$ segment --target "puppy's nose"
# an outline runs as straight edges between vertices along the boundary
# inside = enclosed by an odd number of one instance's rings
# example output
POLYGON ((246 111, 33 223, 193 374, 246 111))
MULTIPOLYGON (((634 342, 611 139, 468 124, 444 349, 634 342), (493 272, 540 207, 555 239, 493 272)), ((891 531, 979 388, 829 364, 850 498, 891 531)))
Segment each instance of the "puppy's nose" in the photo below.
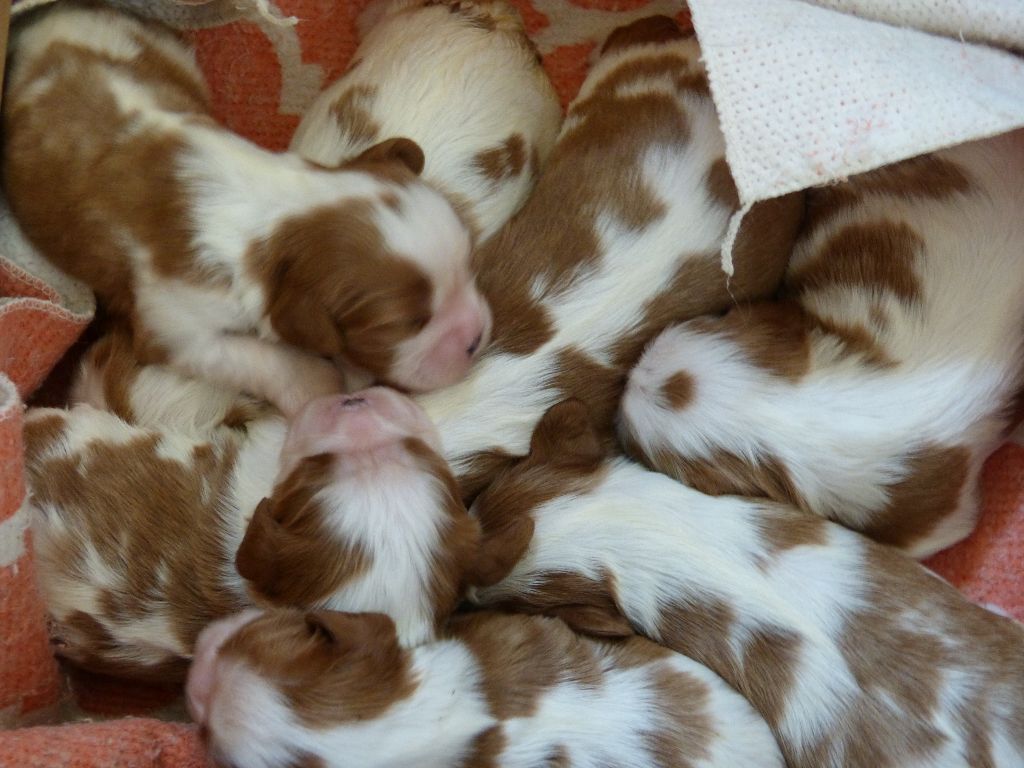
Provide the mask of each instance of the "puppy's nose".
POLYGON ((350 398, 345 398, 341 403, 342 408, 349 410, 359 409, 368 402, 362 397, 352 397, 350 398))
POLYGON ((483 335, 481 332, 474 340, 467 350, 467 353, 469 356, 473 356, 479 348, 482 340, 483 335))

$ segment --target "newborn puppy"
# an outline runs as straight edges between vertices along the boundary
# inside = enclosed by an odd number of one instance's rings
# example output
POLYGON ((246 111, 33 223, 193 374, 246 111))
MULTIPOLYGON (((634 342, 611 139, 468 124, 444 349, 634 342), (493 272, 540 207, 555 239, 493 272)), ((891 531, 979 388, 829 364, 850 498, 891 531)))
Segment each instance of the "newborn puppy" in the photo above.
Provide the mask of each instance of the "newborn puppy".
POLYGON ((276 414, 274 407, 234 390, 205 380, 183 375, 169 366, 142 363, 135 354, 130 333, 122 329, 114 329, 94 343, 84 355, 71 386, 70 405, 84 404, 116 414, 122 421, 136 426, 174 432, 198 440, 210 439, 218 430, 243 430, 252 422, 276 414))
POLYGON ((787 302, 739 307, 720 319, 701 318, 669 329, 652 344, 630 376, 621 411, 622 438, 645 463, 709 494, 744 493, 785 501, 923 557, 957 542, 973 529, 979 511, 978 478, 983 461, 1003 437, 1022 378, 1024 346, 1024 131, 901 162, 809 193, 809 219, 795 251, 786 280, 787 302))
POLYGON ((764 768, 784 765, 768 728, 747 702, 703 666, 641 638, 609 643, 580 638, 559 620, 481 612, 454 617, 440 641, 403 651, 391 621, 383 615, 279 610, 266 612, 248 611, 213 624, 200 635, 186 690, 190 711, 203 730, 212 755, 226 765, 262 768, 285 765, 349 766, 353 768, 397 768, 401 766, 493 766, 497 768, 533 768, 537 766, 620 766, 624 768, 707 766, 764 768))
POLYGON ((418 392, 444 386, 462 378, 489 335, 490 315, 469 270, 470 234, 445 198, 416 176, 423 163, 422 151, 410 140, 397 139, 380 144, 335 171, 318 168, 295 156, 268 152, 228 132, 210 117, 204 83, 189 51, 164 28, 104 9, 63 4, 30 17, 14 31, 9 82, 3 105, 5 191, 19 223, 42 253, 60 267, 91 285, 112 313, 130 324, 139 356, 271 401, 289 415, 313 397, 341 390, 344 382, 330 357, 377 378, 418 392))
POLYGON ((605 460, 582 404, 567 402, 549 410, 534 434, 530 455, 495 481, 474 506, 484 530, 484 552, 493 566, 486 586, 470 593, 475 602, 561 615, 577 628, 609 635, 636 631, 709 667, 745 696, 770 725, 790 768, 880 768, 1024 765, 1024 628, 968 602, 959 592, 901 553, 825 520, 776 503, 728 496, 710 497, 624 459, 605 460))
POLYGON ((720 268, 720 246, 738 199, 724 158, 724 145, 695 39, 685 39, 674 20, 653 16, 617 30, 609 38, 570 109, 556 147, 524 208, 476 254, 479 282, 495 313, 495 336, 491 347, 461 384, 418 400, 439 428, 446 458, 452 463, 466 497, 471 497, 511 458, 526 452, 531 432, 546 408, 570 395, 589 403, 611 445, 613 417, 627 374, 647 342, 669 323, 728 308, 737 299, 767 297, 778 288, 803 208, 800 196, 768 202, 749 213, 735 249, 735 273, 730 282, 720 268))
POLYGON ((346 397, 324 398, 310 404, 290 426, 281 452, 279 477, 272 495, 257 506, 234 562, 260 602, 341 610, 384 612, 394 618, 402 644, 413 645, 429 640, 462 598, 465 573, 476 558, 480 530, 462 505, 454 478, 440 455, 437 431, 416 404, 392 390, 378 387, 346 397))
POLYGON ((408 137, 424 149, 423 178, 444 193, 483 242, 499 229, 523 203, 555 140, 561 119, 561 105, 516 10, 500 0, 376 0, 363 14, 364 35, 347 74, 320 95, 300 122, 290 149, 315 163, 331 167, 360 154, 376 142, 389 137, 408 137))
POLYGON ((285 431, 284 419, 272 417, 252 422, 244 430, 219 430, 203 441, 171 432, 129 426, 113 415, 82 405, 68 411, 41 409, 30 411, 26 423, 26 458, 40 583, 63 646, 60 653, 84 667, 131 677, 180 679, 198 633, 207 622, 252 604, 288 603, 385 612, 394 617, 405 644, 427 640, 454 609, 461 595, 463 573, 476 551, 478 530, 455 493, 454 479, 434 451, 436 433, 413 403, 389 390, 378 388, 348 396, 327 397, 311 402, 285 431), (283 466, 278 481, 266 468, 278 466, 279 455, 283 466))

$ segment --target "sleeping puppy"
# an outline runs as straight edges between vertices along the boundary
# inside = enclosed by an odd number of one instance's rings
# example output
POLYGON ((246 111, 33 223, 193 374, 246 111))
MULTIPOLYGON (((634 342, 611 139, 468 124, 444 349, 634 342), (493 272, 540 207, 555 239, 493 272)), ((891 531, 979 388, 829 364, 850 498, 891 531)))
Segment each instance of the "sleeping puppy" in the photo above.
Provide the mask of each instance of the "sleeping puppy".
POLYGON ((652 344, 631 375, 621 409, 622 438, 645 463, 707 493, 744 493, 785 501, 923 557, 956 543, 973 529, 979 510, 978 479, 983 461, 1003 438, 1022 379, 1024 348, 1024 131, 909 160, 809 193, 809 218, 788 270, 785 302, 739 307, 722 319, 698 319, 669 329, 652 344))
POLYGON ((483 555, 492 565, 484 586, 470 592, 475 603, 560 615, 576 628, 610 636, 638 632, 709 667, 749 700, 771 727, 790 768, 881 768, 973 766, 1020 766, 1024 760, 1024 627, 969 603, 960 593, 900 552, 820 518, 777 503, 726 496, 710 497, 622 458, 606 460, 583 405, 570 401, 550 409, 536 429, 529 456, 496 480, 474 505, 484 533, 483 555))
POLYGON ((570 395, 588 402, 611 444, 613 417, 627 374, 647 342, 669 323, 728 308, 737 299, 768 297, 778 288, 803 209, 800 196, 771 201, 749 213, 735 249, 736 271, 730 282, 720 267, 720 246, 738 199, 724 157, 724 145, 695 39, 685 39, 675 22, 665 17, 650 17, 615 31, 608 40, 569 111, 556 147, 524 208, 475 255, 479 282, 495 313, 495 338, 463 383, 419 399, 440 430, 445 457, 451 462, 467 498, 481 489, 500 467, 526 451, 533 428, 547 407, 570 395))
POLYGON ((40 408, 29 412, 25 429, 27 476, 34 511, 33 530, 39 579, 65 657, 87 668, 138 678, 181 679, 198 631, 211 620, 251 605, 283 604, 385 612, 395 618, 402 643, 414 644, 430 638, 462 597, 463 576, 475 556, 479 530, 459 500, 452 475, 436 453, 437 435, 413 402, 385 388, 351 394, 312 400, 288 427, 279 416, 252 421, 245 430, 218 430, 205 440, 170 432, 130 426, 111 414, 80 405, 70 411, 40 408), (267 468, 281 466, 278 478, 267 468))
POLYGON ((166 362, 182 371, 269 400, 289 415, 313 397, 338 391, 345 385, 332 357, 368 376, 420 392, 443 386, 462 378, 488 338, 491 317, 469 271, 470 234, 445 198, 416 176, 424 163, 421 149, 405 138, 383 142, 335 171, 316 167, 293 155, 270 153, 228 132, 210 117, 205 86, 190 52, 164 28, 104 9, 63 4, 30 17, 14 31, 9 82, 3 105, 5 191, 19 224, 45 257, 92 287, 112 313, 130 324, 142 360, 166 362))
POLYGON ((482 243, 499 229, 523 203, 555 140, 561 119, 561 106, 516 10, 501 0, 375 0, 360 19, 364 35, 347 74, 322 93, 302 119, 291 143, 291 150, 320 165, 333 167, 360 154, 376 142, 393 136, 413 139, 425 151, 424 178, 447 196, 482 243))
POLYGON ((617 766, 631 768, 700 766, 730 768, 783 766, 782 758, 767 726, 746 701, 703 666, 641 638, 604 643, 577 636, 559 620, 485 612, 455 617, 439 640, 412 650, 403 650, 391 621, 381 614, 251 610, 213 624, 200 635, 187 686, 188 705, 215 759, 226 765, 265 768, 287 765, 348 766, 352 768, 398 768, 406 766, 490 766, 508 768, 617 766))
POLYGON ((276 415, 276 409, 241 392, 201 379, 185 375, 166 365, 142 363, 135 354, 130 330, 115 328, 91 345, 82 359, 72 382, 69 405, 84 404, 116 414, 122 421, 135 426, 173 432, 201 441, 212 438, 218 430, 245 430, 250 423, 276 415))

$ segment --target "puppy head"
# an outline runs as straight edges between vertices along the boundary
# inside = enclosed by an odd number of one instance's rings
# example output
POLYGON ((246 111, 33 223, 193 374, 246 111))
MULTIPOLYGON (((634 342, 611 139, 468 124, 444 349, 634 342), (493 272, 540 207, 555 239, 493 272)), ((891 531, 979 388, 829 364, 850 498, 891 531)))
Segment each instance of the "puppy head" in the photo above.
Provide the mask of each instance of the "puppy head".
POLYGON ((363 192, 283 222, 259 250, 259 268, 268 296, 268 315, 274 330, 287 342, 365 370, 379 381, 412 391, 430 391, 461 380, 490 338, 491 314, 470 270, 471 235, 445 197, 417 177, 424 159, 418 145, 406 139, 394 139, 377 146, 332 173, 363 192))
POLYGON ((186 698, 192 718, 199 724, 213 756, 228 765, 263 766, 294 764, 316 752, 317 735, 330 728, 378 718, 396 702, 409 697, 417 686, 411 673, 409 653, 399 647, 393 622, 384 615, 277 609, 265 612, 251 610, 210 624, 198 637, 186 685, 186 698))
POLYGON ((282 471, 270 497, 257 506, 236 556, 236 566, 257 597, 274 603, 388 612, 398 623, 403 640, 425 640, 452 611, 461 595, 464 573, 478 546, 479 530, 462 503, 454 477, 438 452, 440 443, 435 429, 418 405, 391 389, 376 387, 361 392, 311 401, 292 421, 282 451, 282 471), (375 590, 378 583, 401 583, 400 588, 375 590))

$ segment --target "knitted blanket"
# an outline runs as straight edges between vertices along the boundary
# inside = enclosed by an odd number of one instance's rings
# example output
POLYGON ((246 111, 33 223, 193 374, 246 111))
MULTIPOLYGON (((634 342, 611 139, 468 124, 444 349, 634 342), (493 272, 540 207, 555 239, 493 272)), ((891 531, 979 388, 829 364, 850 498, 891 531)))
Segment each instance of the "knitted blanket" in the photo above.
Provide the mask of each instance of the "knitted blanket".
MULTIPOLYGON (((33 582, 31 542, 26 532, 21 457, 21 401, 32 394, 93 317, 92 294, 41 261, 19 234, 0 200, 0 522, 0 727, 68 719, 99 718, 130 713, 181 718, 181 707, 164 708, 178 692, 131 686, 80 675, 68 680, 49 655, 43 608, 33 582), (68 706, 69 687, 78 701, 68 706)), ((305 107, 323 87, 343 72, 356 45, 354 20, 366 0, 190 0, 113 0, 187 30, 212 89, 217 117, 232 129, 270 148, 284 149, 305 107)), ((746 104, 725 86, 743 79, 742 56, 727 55, 730 44, 745 55, 758 45, 757 28, 736 9, 772 6, 793 15, 776 18, 776 29, 800 28, 799 0, 691 0, 729 145, 729 153, 744 201, 851 172, 893 159, 881 151, 845 155, 857 161, 849 167, 819 159, 814 178, 795 175, 768 183, 748 168, 765 159, 743 122, 770 126, 769 116, 756 112, 757 120, 740 119, 746 104), (736 36, 731 38, 724 24, 735 24, 736 36)), ((972 598, 1024 620, 1024 432, 990 457, 983 475, 984 514, 972 538, 928 562, 972 598)), ((0 732, 0 766, 115 767, 196 766, 205 764, 193 727, 149 719, 128 718, 102 722, 39 726, 0 732)), ((519 8, 564 104, 573 97, 585 74, 591 50, 616 26, 655 12, 689 21, 681 0, 512 0, 519 8)), ((886 35, 901 36, 906 31, 886 24, 909 21, 892 10, 898 5, 928 5, 950 23, 929 29, 944 34, 967 23, 952 13, 965 5, 948 0, 906 2, 857 1, 862 12, 881 9, 871 23, 886 35)), ((969 39, 1006 46, 1024 38, 1004 17, 1000 23, 973 27, 969 39)), ((887 112, 887 120, 849 129, 871 148, 875 131, 892 131, 896 112, 887 112)), ((1005 81, 1008 102, 1024 98, 1024 82, 1005 81)), ((755 80, 776 94, 783 82, 759 75, 755 80)), ((909 143, 897 153, 913 154, 934 147, 909 143)), ((15 11, 51 0, 16 0, 15 11)), ((1005 53, 980 46, 981 54, 1003 61, 1005 53)), ((1019 117, 1007 107, 1001 126, 1015 124, 1019 117)), ((939 143, 970 138, 951 129, 939 143)), ((920 127, 912 115, 905 115, 907 126, 920 127)), ((991 5, 987 0, 976 0, 971 8, 991 5)), ((848 144, 839 142, 836 151, 848 153, 848 144)), ((820 142, 840 141, 826 132, 820 142)), ((818 6, 850 4, 820 0, 818 6)), ((978 21, 972 10, 964 19, 978 21)), ((836 13, 811 7, 813 13, 836 13)))

